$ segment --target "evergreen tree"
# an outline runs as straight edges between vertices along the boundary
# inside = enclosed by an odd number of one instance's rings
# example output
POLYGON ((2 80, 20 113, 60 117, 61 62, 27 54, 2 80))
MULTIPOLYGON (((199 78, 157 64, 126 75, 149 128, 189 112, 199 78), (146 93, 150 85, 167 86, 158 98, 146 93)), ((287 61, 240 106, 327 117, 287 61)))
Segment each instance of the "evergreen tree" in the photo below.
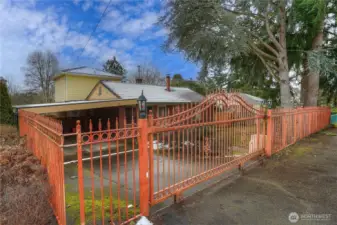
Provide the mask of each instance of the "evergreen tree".
POLYGON ((202 95, 205 95, 206 93, 207 88, 205 84, 198 81, 188 80, 183 79, 182 75, 180 74, 175 74, 172 79, 171 82, 171 86, 174 87, 185 87, 190 89, 202 95))
POLYGON ((172 78, 172 81, 182 81, 183 79, 182 75, 180 74, 174 74, 172 78))
POLYGON ((330 74, 336 72, 334 60, 330 56, 329 49, 335 49, 336 31, 337 27, 336 18, 337 7, 336 0, 277 0, 273 1, 267 0, 226 0, 204 1, 182 0, 169 0, 165 13, 160 20, 161 24, 168 28, 170 32, 165 44, 166 50, 178 50, 183 52, 187 58, 202 65, 198 79, 205 83, 210 76, 219 88, 228 87, 234 84, 225 85, 227 78, 222 78, 221 72, 216 76, 211 72, 216 68, 220 68, 227 64, 228 73, 224 73, 224 76, 239 76, 239 81, 250 80, 250 84, 243 82, 244 86, 258 87, 254 80, 258 80, 259 87, 264 87, 263 81, 272 81, 276 85, 266 85, 271 87, 270 91, 274 92, 275 88, 279 90, 278 98, 282 106, 289 107, 293 105, 292 98, 297 97, 294 83, 296 78, 300 78, 303 89, 301 93, 304 97, 304 105, 311 106, 317 105, 319 86, 324 87, 333 82, 325 82, 323 86, 318 84, 320 76, 335 78, 330 74), (296 76, 290 75, 289 70, 296 71, 296 76))
POLYGON ((270 1, 217 0, 213 1, 170 0, 167 5, 165 14, 161 17, 160 21, 170 32, 165 46, 169 50, 173 50, 177 49, 185 53, 187 58, 202 64, 201 72, 198 77, 200 81, 204 82, 204 78, 208 75, 207 71, 214 67, 221 67, 227 63, 232 58, 238 57, 240 55, 253 53, 255 57, 258 57, 266 71, 278 80, 280 91, 281 104, 284 108, 292 106, 289 77, 289 68, 287 56, 287 46, 286 37, 288 5, 286 0, 270 1))
POLYGON ((13 122, 13 112, 10 97, 8 93, 8 89, 7 86, 6 81, 4 78, 0 77, 0 124, 12 124, 13 122))
POLYGON ((103 66, 103 70, 107 72, 109 72, 113 74, 118 74, 116 75, 124 76, 126 72, 126 71, 122 65, 118 62, 115 56, 114 56, 112 60, 107 60, 103 66))

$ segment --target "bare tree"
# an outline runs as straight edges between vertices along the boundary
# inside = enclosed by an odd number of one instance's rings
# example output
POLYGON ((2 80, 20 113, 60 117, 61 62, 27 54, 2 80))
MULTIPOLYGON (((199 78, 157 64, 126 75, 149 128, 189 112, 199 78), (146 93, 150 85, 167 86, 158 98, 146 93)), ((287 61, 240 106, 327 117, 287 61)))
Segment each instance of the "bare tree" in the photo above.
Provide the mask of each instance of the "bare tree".
POLYGON ((27 67, 23 69, 25 69, 25 82, 27 86, 32 90, 30 91, 39 92, 39 90, 42 94, 44 102, 51 102, 53 99, 53 85, 52 78, 58 71, 58 61, 56 56, 52 52, 48 51, 43 52, 41 51, 35 51, 28 55, 27 62, 27 67))
POLYGON ((141 80, 141 83, 144 84, 157 85, 161 86, 165 85, 165 78, 157 68, 151 65, 147 64, 148 65, 139 66, 137 71, 128 76, 128 82, 133 83, 137 83, 137 80, 141 80))

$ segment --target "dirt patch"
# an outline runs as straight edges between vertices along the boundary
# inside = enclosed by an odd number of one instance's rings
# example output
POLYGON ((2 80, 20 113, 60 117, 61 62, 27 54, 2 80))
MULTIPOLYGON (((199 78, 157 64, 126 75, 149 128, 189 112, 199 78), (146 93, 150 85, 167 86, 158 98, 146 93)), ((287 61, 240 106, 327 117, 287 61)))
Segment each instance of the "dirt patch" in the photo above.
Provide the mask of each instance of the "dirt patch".
POLYGON ((20 138, 16 132, 8 132, 0 134, 0 182, 1 186, 0 191, 0 224, 5 225, 19 224, 32 225, 41 225, 54 224, 53 213, 48 200, 50 193, 47 178, 47 174, 45 170, 40 164, 39 160, 30 152, 25 147, 24 139, 20 138))

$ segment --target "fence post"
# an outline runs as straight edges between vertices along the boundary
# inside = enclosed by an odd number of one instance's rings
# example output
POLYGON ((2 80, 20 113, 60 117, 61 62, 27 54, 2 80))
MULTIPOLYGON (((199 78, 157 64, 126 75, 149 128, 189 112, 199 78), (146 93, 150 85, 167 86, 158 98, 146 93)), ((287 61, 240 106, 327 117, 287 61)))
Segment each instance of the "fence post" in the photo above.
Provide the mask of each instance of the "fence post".
POLYGON ((148 121, 147 119, 139 118, 138 120, 138 124, 140 131, 139 140, 138 138, 139 148, 139 175, 140 195, 140 211, 143 216, 149 216, 149 164, 148 143, 148 121))
POLYGON ((82 142, 81 131, 81 125, 79 120, 78 119, 76 123, 77 143, 77 147, 78 167, 78 187, 79 191, 80 209, 80 223, 81 225, 85 225, 85 218, 84 199, 84 190, 83 175, 83 171, 82 152, 82 145, 81 140, 82 142))
POLYGON ((268 109, 267 114, 267 142, 266 144, 265 153, 267 157, 271 157, 272 149, 271 151, 272 145, 272 121, 273 123, 272 118, 272 110, 268 109))

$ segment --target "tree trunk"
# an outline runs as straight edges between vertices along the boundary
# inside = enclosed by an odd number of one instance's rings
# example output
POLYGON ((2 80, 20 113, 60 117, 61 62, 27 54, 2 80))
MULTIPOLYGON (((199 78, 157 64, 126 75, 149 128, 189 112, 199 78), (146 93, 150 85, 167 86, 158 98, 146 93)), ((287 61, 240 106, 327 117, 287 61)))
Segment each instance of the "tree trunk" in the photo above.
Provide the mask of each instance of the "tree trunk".
POLYGON ((292 107, 291 97, 290 90, 289 71, 287 55, 286 34, 286 16, 285 5, 286 5, 285 1, 281 1, 280 4, 280 18, 279 39, 279 43, 281 47, 279 54, 278 60, 280 83, 281 105, 282 108, 292 107))
POLYGON ((302 63, 303 65, 303 70, 301 82, 301 103, 304 105, 302 106, 307 106, 308 104, 308 75, 309 71, 308 62, 307 54, 305 53, 302 63))
POLYGON ((311 71, 308 76, 308 89, 307 96, 306 101, 307 99, 305 106, 316 106, 318 105, 319 91, 319 72, 313 71, 311 71))
MULTIPOLYGON (((319 75, 320 77, 319 71, 315 71, 311 70, 310 71, 308 75, 308 87, 307 98, 307 102, 306 106, 316 106, 318 105, 319 91, 319 75)), ((317 34, 313 40, 312 45, 312 50, 315 51, 319 50, 322 48, 323 40, 323 19, 321 23, 320 29, 317 34)))
POLYGON ((286 108, 292 107, 290 90, 289 73, 289 71, 287 70, 281 70, 283 71, 279 71, 280 81, 280 87, 281 103, 281 107, 286 108))

